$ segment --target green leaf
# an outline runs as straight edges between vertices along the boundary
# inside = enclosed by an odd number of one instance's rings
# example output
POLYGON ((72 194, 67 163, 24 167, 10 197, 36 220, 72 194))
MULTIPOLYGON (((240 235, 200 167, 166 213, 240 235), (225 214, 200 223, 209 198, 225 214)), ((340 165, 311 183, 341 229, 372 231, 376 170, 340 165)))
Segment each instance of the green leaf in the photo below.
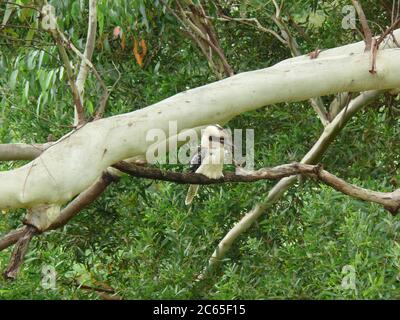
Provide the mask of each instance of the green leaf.
POLYGON ((38 66, 37 68, 40 69, 42 65, 43 60, 45 52, 43 51, 41 51, 39 55, 38 66))
POLYGON ((42 97, 42 93, 41 93, 38 98, 37 103, 36 110, 36 114, 39 115, 40 113, 40 108, 42 97))
POLYGON ((218 16, 218 9, 215 3, 211 2, 209 8, 209 12, 210 16, 214 17, 215 18, 219 17, 218 16))
POLYGON ((36 67, 35 58, 38 56, 39 52, 40 51, 34 51, 28 55, 26 63, 27 67, 28 70, 32 70, 36 67))
POLYGON ((13 9, 13 7, 11 3, 8 3, 7 2, 6 7, 3 18, 2 25, 6 25, 12 13, 13 9))
POLYGON ((46 89, 46 87, 45 80, 47 76, 46 72, 43 70, 39 70, 37 74, 38 76, 39 83, 42 91, 43 93, 46 89))
POLYGON ((11 74, 9 81, 9 86, 11 90, 14 90, 15 88, 18 74, 18 70, 14 70, 11 74))
POLYGON ((86 104, 86 107, 88 111, 91 115, 94 113, 94 108, 93 104, 89 99, 86 104))
POLYGON ((31 42, 35 34, 36 30, 34 29, 29 29, 29 31, 28 31, 25 39, 27 40, 25 41, 31 42))
POLYGON ((74 2, 73 3, 71 9, 71 15, 74 20, 77 21, 79 16, 80 16, 80 8, 79 3, 80 2, 76 1, 74 2))
POLYGON ((64 72, 64 68, 62 65, 59 69, 59 77, 58 77, 61 82, 63 79, 64 72))
POLYGON ((104 14, 103 14, 101 6, 99 6, 97 12, 97 16, 99 32, 99 35, 102 35, 104 31, 104 14))
POLYGON ((145 24, 146 28, 146 29, 149 33, 150 28, 146 13, 145 7, 143 1, 140 2, 139 10, 142 16, 142 22, 145 24))
POLYGON ((309 24, 317 28, 320 28, 323 24, 326 18, 323 11, 319 10, 309 14, 309 24))
POLYGON ((29 97, 29 81, 26 81, 25 84, 24 93, 24 97, 27 101, 29 97))
POLYGON ((22 22, 29 20, 32 16, 33 12, 33 10, 29 8, 24 8, 18 11, 19 20, 22 22))
POLYGON ((156 73, 157 74, 159 70, 160 66, 160 61, 158 61, 154 69, 154 73, 156 73))
POLYGON ((53 70, 51 70, 47 75, 45 84, 45 88, 46 92, 48 90, 52 79, 55 71, 53 70))

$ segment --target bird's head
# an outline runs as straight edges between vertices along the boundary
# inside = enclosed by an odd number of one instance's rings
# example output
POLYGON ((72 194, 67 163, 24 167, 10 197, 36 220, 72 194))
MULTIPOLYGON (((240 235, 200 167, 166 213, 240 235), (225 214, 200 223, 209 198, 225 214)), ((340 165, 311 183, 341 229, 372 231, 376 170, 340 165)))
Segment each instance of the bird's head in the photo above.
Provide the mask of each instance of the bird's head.
POLYGON ((229 133, 220 126, 216 124, 217 125, 211 125, 206 127, 203 132, 201 139, 201 147, 206 148, 220 148, 225 146, 226 145, 230 144, 229 133))

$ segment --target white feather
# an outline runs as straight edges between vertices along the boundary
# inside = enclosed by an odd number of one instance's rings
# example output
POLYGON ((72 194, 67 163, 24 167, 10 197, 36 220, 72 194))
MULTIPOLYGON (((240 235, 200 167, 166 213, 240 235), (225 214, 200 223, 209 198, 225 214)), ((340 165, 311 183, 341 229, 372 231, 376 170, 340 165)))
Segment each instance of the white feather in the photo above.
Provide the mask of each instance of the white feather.
MULTIPOLYGON (((211 179, 217 179, 223 177, 223 169, 225 149, 224 148, 224 144, 219 142, 219 138, 224 137, 225 139, 225 132, 215 126, 208 126, 204 131, 201 140, 202 157, 200 167, 194 172, 202 174, 211 179), (218 139, 218 141, 210 141, 209 138, 210 136, 218 139)), ((190 185, 185 201, 186 206, 190 204, 197 193, 199 185, 190 185)))

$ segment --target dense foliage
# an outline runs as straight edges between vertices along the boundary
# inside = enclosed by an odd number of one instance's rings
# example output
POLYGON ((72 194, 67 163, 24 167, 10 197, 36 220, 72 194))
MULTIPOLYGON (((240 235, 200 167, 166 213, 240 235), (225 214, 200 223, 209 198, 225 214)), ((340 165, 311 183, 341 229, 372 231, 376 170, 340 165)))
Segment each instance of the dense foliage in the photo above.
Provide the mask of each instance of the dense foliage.
MULTIPOLYGON (((251 184, 231 184, 203 187, 193 206, 189 208, 183 204, 187 186, 123 177, 120 182, 111 186, 102 197, 63 228, 34 238, 17 282, 0 281, 0 299, 25 298, 41 299, 100 298, 96 291, 79 288, 78 283, 93 286, 111 286, 122 298, 206 298, 210 299, 319 298, 400 298, 400 220, 379 206, 355 200, 310 180, 300 181, 247 232, 240 238, 216 272, 206 281, 195 281, 218 242, 233 225, 258 201, 264 199, 274 182, 263 181, 251 184), (43 265, 53 265, 57 272, 57 290, 46 290, 41 285, 43 265), (342 267, 352 265, 356 271, 356 290, 342 289, 342 267)), ((186 89, 199 86, 217 80, 204 57, 193 42, 180 31, 178 22, 163 6, 161 1, 136 0, 132 1, 98 0, 98 33, 93 61, 109 88, 121 76, 108 102, 106 117, 142 108, 186 89), (141 66, 133 53, 134 43, 142 39, 147 43, 147 53, 141 66), (115 29, 118 25, 124 32, 115 38, 115 29)), ((23 142, 45 142, 50 134, 57 138, 70 131, 73 116, 72 99, 57 50, 48 34, 37 28, 34 9, 17 9, 10 18, 8 27, 0 30, 0 143, 23 142)), ((360 186, 383 191, 393 190, 400 180, 399 164, 400 160, 400 119, 395 107, 399 100, 390 101, 383 97, 358 113, 343 130, 321 161, 330 171, 360 186)), ((300 160, 324 129, 308 102, 269 106, 240 116, 227 125, 232 128, 255 128, 255 166, 270 166, 300 160)), ((320 48, 334 47, 361 39, 360 32, 341 29, 342 8, 348 1, 304 1, 285 1, 283 17, 290 16, 294 23, 288 23, 303 53, 320 48)), ((235 73, 266 67, 291 56, 290 51, 272 36, 251 26, 235 22, 214 21, 222 48, 235 73)), ((58 0, 49 2, 56 6, 60 26, 79 49, 83 51, 87 29, 87 1, 58 0)), ((256 17, 265 26, 276 29, 269 17, 275 10, 270 1, 251 0, 234 5, 232 1, 220 1, 227 14, 236 17, 256 17)), ((366 1, 365 11, 376 34, 389 23, 388 13, 375 1, 366 1)), ((88 115, 93 115, 102 90, 91 74, 85 90, 85 105, 88 115)), ((21 224, 22 210, 0 215, 0 234, 21 224)), ((7 266, 11 248, 0 252, 0 271, 7 266)), ((23 162, 14 161, 0 164, 2 170, 19 167, 23 162)), ((205 4, 211 16, 218 9, 212 1, 205 4)), ((7 12, 5 4, 0 4, 0 20, 7 12)), ((40 1, 18 0, 19 4, 36 3, 40 1)), ((177 170, 186 170, 185 166, 165 166, 177 170)))

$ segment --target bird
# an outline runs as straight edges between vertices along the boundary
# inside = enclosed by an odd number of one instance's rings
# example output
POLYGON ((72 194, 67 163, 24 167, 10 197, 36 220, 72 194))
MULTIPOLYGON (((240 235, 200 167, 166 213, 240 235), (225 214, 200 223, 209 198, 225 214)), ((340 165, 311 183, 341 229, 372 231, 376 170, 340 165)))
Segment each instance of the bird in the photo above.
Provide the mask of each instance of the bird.
MULTIPOLYGON (((210 125, 205 128, 202 134, 200 144, 197 148, 196 152, 190 161, 190 167, 189 171, 201 174, 211 179, 218 179, 223 177, 223 169, 225 150, 225 146, 232 146, 230 142, 228 133, 218 123, 213 125, 210 125)), ((190 205, 198 191, 200 185, 190 185, 186 196, 185 203, 186 205, 190 205)))

